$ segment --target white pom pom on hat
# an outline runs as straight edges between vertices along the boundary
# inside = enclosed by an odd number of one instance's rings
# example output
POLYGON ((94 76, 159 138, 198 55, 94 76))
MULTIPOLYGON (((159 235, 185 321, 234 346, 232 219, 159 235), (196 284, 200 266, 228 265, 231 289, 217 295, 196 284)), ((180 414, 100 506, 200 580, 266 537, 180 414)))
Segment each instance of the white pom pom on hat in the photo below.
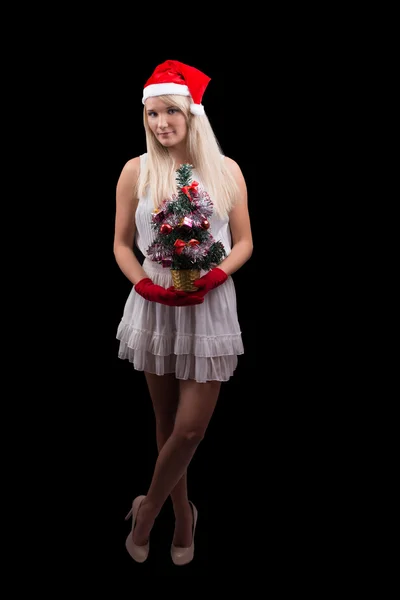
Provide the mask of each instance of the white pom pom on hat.
POLYGON ((168 94, 177 94, 191 97, 193 101, 190 106, 191 113, 195 115, 205 115, 204 107, 201 102, 206 88, 211 79, 201 71, 195 68, 178 61, 168 60, 163 63, 158 65, 151 76, 144 85, 142 103, 144 104, 147 98, 168 94))

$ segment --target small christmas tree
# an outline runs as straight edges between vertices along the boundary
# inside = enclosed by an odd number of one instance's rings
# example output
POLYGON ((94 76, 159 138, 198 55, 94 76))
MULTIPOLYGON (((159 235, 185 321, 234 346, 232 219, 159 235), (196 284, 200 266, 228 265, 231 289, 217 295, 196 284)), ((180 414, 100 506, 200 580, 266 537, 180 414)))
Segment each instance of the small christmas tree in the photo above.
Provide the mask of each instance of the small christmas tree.
MULTIPOLYGON (((221 241, 215 241, 209 230, 210 226, 209 218, 213 212, 213 204, 207 192, 200 188, 198 182, 192 180, 192 165, 184 164, 177 170, 177 193, 169 199, 165 200, 159 208, 153 211, 151 224, 156 234, 154 241, 149 247, 147 252, 150 259, 171 269, 174 278, 174 284, 177 288, 177 273, 182 278, 184 270, 189 272, 191 281, 199 277, 199 270, 208 270, 218 265, 226 255, 225 249, 221 241)), ((190 284, 178 284, 179 289, 196 289, 190 284)))

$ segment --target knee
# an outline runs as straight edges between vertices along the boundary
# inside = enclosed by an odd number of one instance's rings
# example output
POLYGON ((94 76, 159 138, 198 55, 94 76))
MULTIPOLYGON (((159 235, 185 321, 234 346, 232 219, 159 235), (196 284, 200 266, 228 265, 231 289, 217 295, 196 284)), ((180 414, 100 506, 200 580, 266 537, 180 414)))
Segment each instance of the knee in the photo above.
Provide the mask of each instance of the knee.
POLYGON ((191 427, 192 428, 179 427, 174 430, 174 434, 183 444, 194 445, 198 445, 203 439, 205 433, 203 429, 199 428, 195 428, 191 427))

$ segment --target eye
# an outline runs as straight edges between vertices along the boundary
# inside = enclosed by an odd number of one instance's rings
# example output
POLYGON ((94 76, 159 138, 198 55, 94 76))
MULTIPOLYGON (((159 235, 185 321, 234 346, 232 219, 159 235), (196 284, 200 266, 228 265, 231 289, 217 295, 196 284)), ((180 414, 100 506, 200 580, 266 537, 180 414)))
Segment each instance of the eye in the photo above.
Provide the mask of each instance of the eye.
POLYGON ((173 108, 169 108, 168 111, 169 114, 174 114, 179 111, 177 110, 179 109, 173 108))
POLYGON ((153 111, 149 111, 148 114, 149 117, 152 117, 156 115, 157 114, 153 111))

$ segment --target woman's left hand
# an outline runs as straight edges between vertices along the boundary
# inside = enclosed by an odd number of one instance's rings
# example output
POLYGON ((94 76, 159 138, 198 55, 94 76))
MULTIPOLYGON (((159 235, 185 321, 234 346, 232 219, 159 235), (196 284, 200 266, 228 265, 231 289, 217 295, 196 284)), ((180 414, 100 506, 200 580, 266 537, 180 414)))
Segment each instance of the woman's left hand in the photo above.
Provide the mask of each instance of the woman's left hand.
POLYGON ((228 278, 228 275, 220 268, 216 267, 210 271, 200 278, 194 281, 193 285, 199 289, 195 292, 192 293, 197 296, 204 297, 208 292, 223 284, 228 278))

